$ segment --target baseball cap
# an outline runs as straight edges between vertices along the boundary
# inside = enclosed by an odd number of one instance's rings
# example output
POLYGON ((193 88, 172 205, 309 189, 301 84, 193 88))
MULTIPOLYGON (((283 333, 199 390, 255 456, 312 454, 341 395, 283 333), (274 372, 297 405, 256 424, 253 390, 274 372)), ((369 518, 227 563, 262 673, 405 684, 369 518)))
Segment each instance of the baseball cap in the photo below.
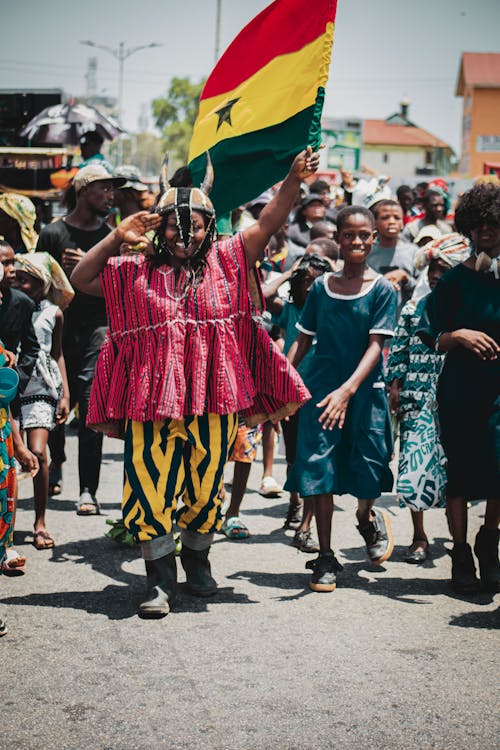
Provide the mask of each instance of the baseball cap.
POLYGON ((77 173, 73 179, 73 184, 76 193, 79 193, 82 188, 96 181, 112 181, 114 187, 117 188, 123 187, 126 182, 126 179, 121 177, 115 177, 108 172, 102 165, 95 163, 81 168, 77 173))
POLYGON ((148 186, 143 182, 141 174, 138 168, 132 165, 122 165, 115 168, 113 174, 114 177, 123 178, 127 181, 120 187, 124 189, 129 188, 142 192, 148 190, 148 186))
POLYGON ((442 233, 437 226, 431 224, 424 226, 420 229, 413 242, 418 245, 425 239, 430 240, 438 240, 442 235, 442 233))
POLYGON ((301 207, 304 207, 308 205, 313 202, 318 202, 322 204, 322 198, 320 194, 318 193, 309 193, 303 197, 300 202, 301 207))

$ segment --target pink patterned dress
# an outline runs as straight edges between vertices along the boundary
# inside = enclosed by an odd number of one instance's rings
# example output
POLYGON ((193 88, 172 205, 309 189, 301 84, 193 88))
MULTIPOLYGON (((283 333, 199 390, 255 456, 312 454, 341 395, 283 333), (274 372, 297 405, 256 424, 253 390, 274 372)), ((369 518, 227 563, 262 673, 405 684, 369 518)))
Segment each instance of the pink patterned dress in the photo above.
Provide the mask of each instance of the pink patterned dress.
POLYGON ((183 294, 186 271, 182 269, 176 274, 170 266, 157 267, 144 255, 109 259, 101 277, 107 310, 109 330, 98 360, 90 400, 87 425, 115 436, 122 436, 124 421, 128 419, 140 422, 180 419, 189 415, 242 413, 248 425, 268 419, 276 421, 296 411, 310 396, 300 377, 268 336, 256 317, 249 290, 249 274, 242 236, 238 234, 227 240, 214 243, 209 251, 203 279, 194 292, 183 294))

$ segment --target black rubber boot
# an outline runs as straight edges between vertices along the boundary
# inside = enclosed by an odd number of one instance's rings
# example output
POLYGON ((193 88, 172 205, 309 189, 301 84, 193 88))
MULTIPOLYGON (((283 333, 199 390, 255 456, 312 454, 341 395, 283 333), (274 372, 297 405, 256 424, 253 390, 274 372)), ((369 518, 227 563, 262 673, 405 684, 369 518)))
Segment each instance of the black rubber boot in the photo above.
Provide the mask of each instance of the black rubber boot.
POLYGON ((148 593, 146 599, 139 605, 138 612, 139 617, 146 619, 156 619, 164 617, 169 614, 171 606, 175 599, 177 591, 177 572, 175 551, 165 556, 154 560, 145 560, 148 588, 148 593))
POLYGON ((476 575, 475 567, 472 552, 470 545, 465 543, 455 544, 450 553, 452 560, 452 568, 451 585, 454 591, 463 595, 472 595, 480 592, 480 583, 476 575))
POLYGON ((500 532, 498 529, 489 529, 482 525, 475 539, 474 550, 479 562, 480 576, 483 587, 487 592, 497 593, 500 589, 500 570, 498 550, 498 543, 500 532))
POLYGON ((214 595, 217 590, 217 582, 212 578, 210 563, 208 559, 210 547, 203 550, 194 550, 187 547, 183 544, 181 552, 181 562, 186 574, 187 584, 187 588, 190 593, 196 596, 203 597, 208 597, 214 595))

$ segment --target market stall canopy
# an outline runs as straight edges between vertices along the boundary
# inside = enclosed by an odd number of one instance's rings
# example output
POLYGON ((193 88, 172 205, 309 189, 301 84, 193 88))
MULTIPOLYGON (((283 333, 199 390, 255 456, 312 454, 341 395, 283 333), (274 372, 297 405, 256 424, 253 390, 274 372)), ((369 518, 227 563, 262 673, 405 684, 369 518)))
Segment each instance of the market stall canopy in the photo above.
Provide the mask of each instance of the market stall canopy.
POLYGON ((27 138, 34 144, 45 144, 78 145, 80 137, 87 131, 96 131, 103 139, 112 140, 124 132, 117 122, 111 118, 106 116, 95 108, 81 103, 73 104, 67 103, 49 107, 43 110, 37 115, 20 131, 20 135, 27 138))

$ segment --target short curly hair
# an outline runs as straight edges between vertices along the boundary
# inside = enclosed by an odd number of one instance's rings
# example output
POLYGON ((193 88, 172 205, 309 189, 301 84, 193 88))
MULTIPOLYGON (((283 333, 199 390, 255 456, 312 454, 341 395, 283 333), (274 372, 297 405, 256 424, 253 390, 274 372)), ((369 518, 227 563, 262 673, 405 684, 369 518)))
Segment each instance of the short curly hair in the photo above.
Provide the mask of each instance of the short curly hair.
POLYGON ((500 226, 500 187, 490 183, 481 183, 474 186, 460 197, 455 209, 455 226, 460 233, 470 239, 472 231, 483 224, 487 224, 495 226, 500 226))

